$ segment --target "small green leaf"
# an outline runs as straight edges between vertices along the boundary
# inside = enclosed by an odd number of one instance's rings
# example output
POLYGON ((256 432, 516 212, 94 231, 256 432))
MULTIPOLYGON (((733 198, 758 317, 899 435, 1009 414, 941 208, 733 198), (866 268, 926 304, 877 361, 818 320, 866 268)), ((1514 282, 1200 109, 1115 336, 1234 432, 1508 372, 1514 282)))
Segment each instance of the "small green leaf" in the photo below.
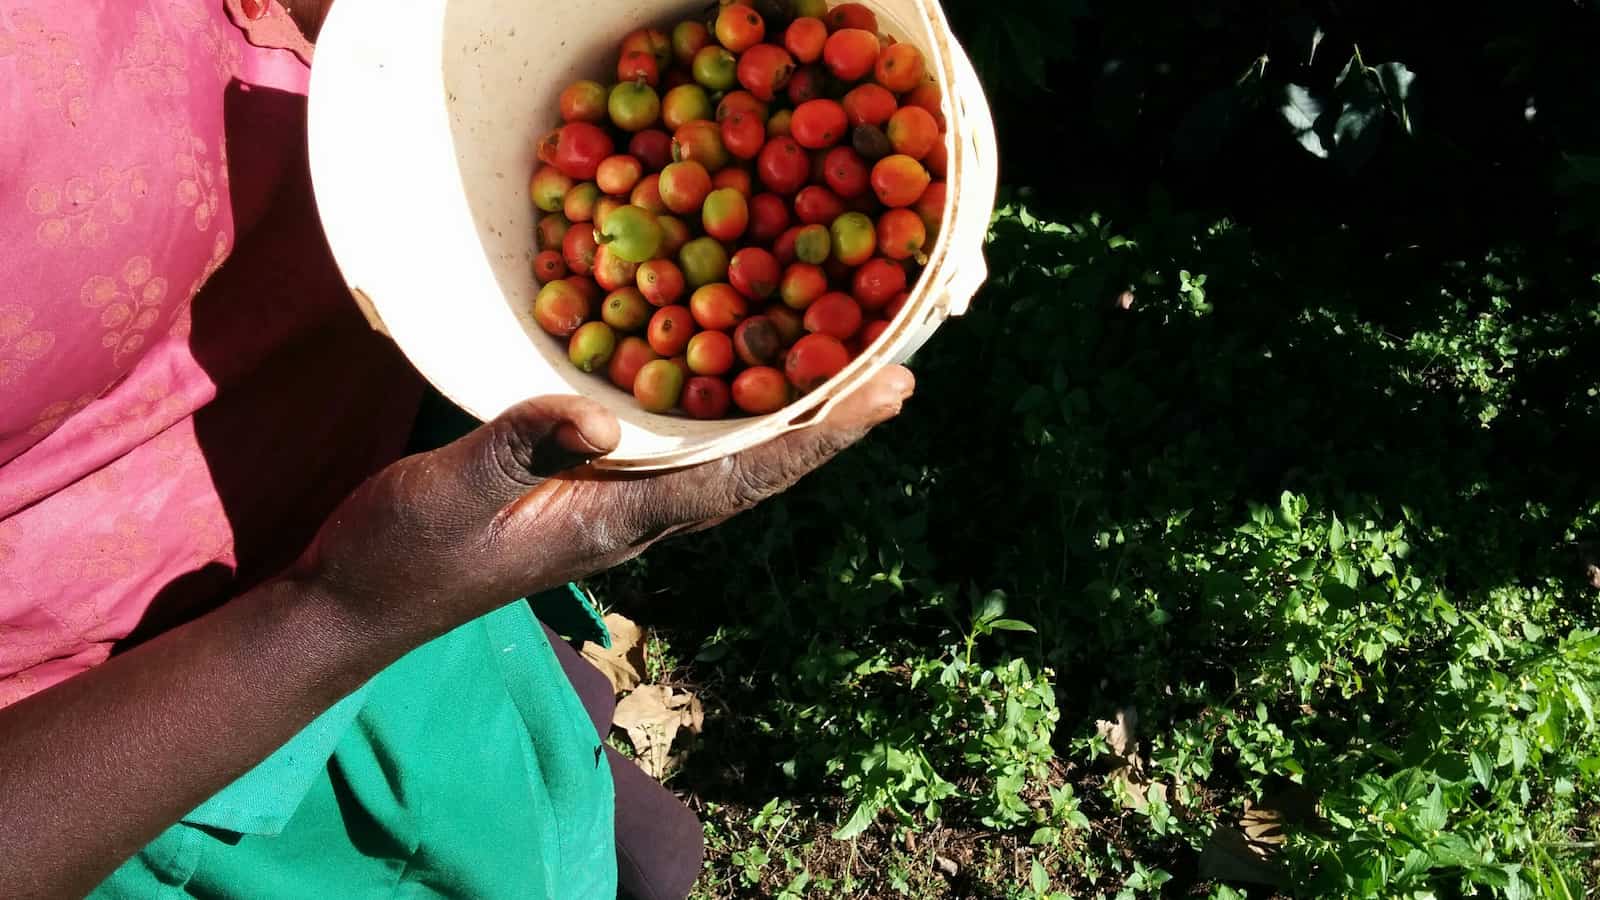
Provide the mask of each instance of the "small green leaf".
POLYGON ((1432 854, 1435 864, 1445 866, 1456 866, 1464 868, 1472 868, 1482 863, 1482 856, 1470 845, 1466 839, 1457 834, 1447 832, 1439 835, 1432 844, 1432 854))
POLYGON ((1332 551, 1337 552, 1341 550, 1345 547, 1347 540, 1346 530, 1337 515, 1334 515, 1332 521, 1329 533, 1329 546, 1332 551))
POLYGON ((1595 721, 1593 702, 1587 689, 1579 678, 1573 678, 1567 683, 1568 691, 1582 711, 1587 721, 1592 725, 1595 721))
POLYGON ((1419 807, 1416 820, 1418 827, 1430 832, 1442 829, 1448 820, 1448 811, 1445 806, 1441 787, 1437 783, 1428 796, 1419 807))
POLYGON ((858 805, 847 822, 833 833, 832 837, 837 840, 849 840, 862 834, 876 819, 882 808, 881 802, 875 797, 870 797, 858 805))
POLYGON ((1297 499, 1293 493, 1286 491, 1281 494, 1279 510, 1281 519, 1289 528, 1297 530, 1300 528, 1300 518, 1297 508, 1297 499))
POLYGON ((1493 770, 1494 766, 1489 756, 1481 750, 1473 750, 1470 756, 1470 761, 1474 776, 1480 785, 1487 789, 1492 789, 1494 778, 1493 770))
POLYGON ((989 623, 990 627, 995 630, 1021 632, 1036 633, 1034 626, 1022 621, 1014 619, 997 619, 989 623))
POLYGON ((1510 745, 1513 771, 1519 773, 1527 762, 1528 752, 1527 740, 1520 734, 1512 734, 1510 738, 1510 745))
POLYGON ((1403 882, 1415 878, 1428 870, 1431 860, 1430 853, 1421 849, 1414 849, 1405 854, 1402 867, 1397 879, 1403 882))
POLYGON ((1308 661, 1297 655, 1290 657, 1289 661, 1292 675, 1296 683, 1305 684, 1311 680, 1316 671, 1308 661))
POLYGON ((1412 133, 1413 125, 1408 102, 1411 92, 1411 87, 1415 79, 1415 74, 1400 62, 1386 62, 1376 66, 1379 82, 1392 109, 1400 120, 1403 128, 1408 134, 1412 133))
POLYGON ((1006 596, 1004 592, 996 590, 988 592, 982 599, 978 614, 979 620, 990 620, 997 619, 1005 614, 1006 606, 1006 596))
POLYGON ((1359 579, 1359 574, 1355 566, 1345 559, 1339 559, 1334 562, 1332 568, 1332 574, 1337 581, 1346 587, 1355 588, 1359 579))
POLYGON ((1333 153, 1336 159, 1348 170, 1360 169, 1375 153, 1384 127, 1383 111, 1379 104, 1368 99, 1361 99, 1355 102, 1345 104, 1332 126, 1333 153))
POLYGON ((1510 864, 1503 867, 1508 878, 1508 882, 1505 887, 1505 893, 1508 900, 1522 900, 1526 895, 1527 887, 1520 877, 1520 865, 1510 864))
POLYGON ((1316 124, 1322 113, 1322 104, 1312 96, 1307 88, 1297 84, 1288 84, 1285 90, 1285 101, 1280 111, 1302 147, 1319 158, 1327 158, 1328 152, 1316 130, 1316 124))
POLYGON ((1043 865, 1035 859, 1031 864, 1030 877, 1030 884, 1036 894, 1043 895, 1049 890, 1049 876, 1043 865))
POLYGON ((1287 85, 1283 94, 1283 119, 1299 131, 1309 130, 1317 121, 1318 115, 1322 115, 1322 105, 1303 85, 1287 85))
POLYGON ((1490 886, 1504 889, 1509 883, 1510 877, 1502 866, 1494 868, 1482 868, 1473 873, 1475 879, 1490 886))
POLYGON ((1360 71, 1358 64, 1358 57, 1352 54, 1335 80, 1335 89, 1343 88, 1346 82, 1352 74, 1360 71))

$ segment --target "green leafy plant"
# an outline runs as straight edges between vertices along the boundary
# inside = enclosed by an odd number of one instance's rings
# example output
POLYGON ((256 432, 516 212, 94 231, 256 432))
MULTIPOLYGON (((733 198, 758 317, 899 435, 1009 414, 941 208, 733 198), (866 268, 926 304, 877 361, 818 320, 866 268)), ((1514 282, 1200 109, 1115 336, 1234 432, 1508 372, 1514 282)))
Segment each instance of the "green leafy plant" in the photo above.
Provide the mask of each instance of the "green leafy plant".
POLYGON ((709 695, 707 735, 674 785, 718 797, 710 895, 1105 897, 1578 897, 1598 882, 1600 614, 1587 566, 1600 566, 1600 511, 1592 452, 1600 437, 1600 281, 1594 262, 1600 88, 1588 59, 1600 29, 1592 3, 1412 15, 1370 2, 1264 8, 1085 2, 1061 5, 947 0, 946 8, 987 83, 1002 138, 1003 188, 985 254, 990 278, 972 307, 915 356, 918 391, 903 416, 784 496, 724 527, 662 546, 595 585, 609 599, 654 607, 685 671, 709 695), (1271 852, 1240 869, 1215 865, 1219 837, 1273 822, 1271 852))

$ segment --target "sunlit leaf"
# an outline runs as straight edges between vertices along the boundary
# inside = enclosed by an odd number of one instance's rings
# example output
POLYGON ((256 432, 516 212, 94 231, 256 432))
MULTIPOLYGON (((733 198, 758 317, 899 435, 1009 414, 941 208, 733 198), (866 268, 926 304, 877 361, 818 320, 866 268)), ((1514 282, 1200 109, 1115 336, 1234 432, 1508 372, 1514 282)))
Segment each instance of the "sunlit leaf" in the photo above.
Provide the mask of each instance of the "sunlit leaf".
POLYGON ((1333 157, 1349 170, 1358 169, 1366 163, 1375 153, 1384 128, 1383 108, 1368 99, 1344 105, 1332 127, 1333 157))
POLYGON ((1480 785, 1487 789, 1492 789, 1494 781, 1493 763, 1489 756, 1481 750, 1473 750, 1470 756, 1470 761, 1474 776, 1480 785))
POLYGON ((995 630, 1021 632, 1036 633, 1035 627, 1025 622, 1014 619, 998 619, 989 623, 990 627, 995 630))
POLYGON ((1408 102, 1416 75, 1401 62, 1386 62, 1376 66, 1379 82, 1389 102, 1391 108, 1399 118, 1403 128, 1408 134, 1412 133, 1413 127, 1408 102))
POLYGON ((837 840, 850 840, 865 832, 876 819, 883 807, 881 801, 875 797, 871 797, 862 801, 858 804, 847 822, 834 832, 832 837, 837 840))
POLYGON ((1280 111, 1290 126, 1296 138, 1305 149, 1320 158, 1326 158, 1329 154, 1315 128, 1323 110, 1322 104, 1303 86, 1291 83, 1285 87, 1285 101, 1280 111))

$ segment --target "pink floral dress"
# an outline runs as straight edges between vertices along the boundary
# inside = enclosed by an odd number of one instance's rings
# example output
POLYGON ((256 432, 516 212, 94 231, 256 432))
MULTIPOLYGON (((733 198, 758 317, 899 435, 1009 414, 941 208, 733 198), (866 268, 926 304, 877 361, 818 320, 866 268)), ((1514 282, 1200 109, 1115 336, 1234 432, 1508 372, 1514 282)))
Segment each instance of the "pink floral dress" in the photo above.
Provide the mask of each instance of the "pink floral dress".
MULTIPOLYGON (((305 62, 243 30, 236 0, 0 0, 0 382, 0 708, 54 685, 278 572, 299 553, 334 505, 366 476, 398 455, 412 426, 421 386, 396 349, 368 328, 333 266, 317 223, 305 158, 305 62)), ((615 896, 614 792, 598 736, 526 602, 514 603, 415 650, 320 716, 289 743, 164 832, 95 891, 104 897, 436 896, 582 898, 615 896)))
POLYGON ((309 69, 293 52, 253 46, 221 0, 21 0, 0 5, 0 229, 0 707, 98 664, 122 643, 161 629, 273 572, 296 554, 333 503, 401 448, 419 393, 418 383, 393 348, 370 332, 344 292, 315 222, 304 155, 304 96, 309 69))

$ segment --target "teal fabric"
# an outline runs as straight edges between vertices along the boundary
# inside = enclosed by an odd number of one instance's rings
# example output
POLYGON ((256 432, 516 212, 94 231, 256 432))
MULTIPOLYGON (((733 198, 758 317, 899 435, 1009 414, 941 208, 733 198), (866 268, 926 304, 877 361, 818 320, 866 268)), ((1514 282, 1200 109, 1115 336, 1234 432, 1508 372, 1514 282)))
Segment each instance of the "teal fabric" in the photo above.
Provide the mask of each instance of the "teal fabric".
POLYGON ((596 643, 606 649, 611 649, 611 636, 602 616, 589 599, 587 594, 575 584, 568 584, 564 590, 553 591, 530 598, 529 603, 536 617, 558 634, 570 640, 596 643))
MULTIPOLYGON (((417 649, 328 710, 256 767, 190 813, 118 870, 90 896, 102 898, 200 897, 263 900, 318 897, 363 898, 453 897, 588 900, 617 896, 613 786, 600 739, 552 651, 539 619, 559 634, 611 646, 601 616, 576 585, 510 604, 417 649)), ((424 400, 408 452, 423 452, 453 440, 478 423, 431 390, 424 400)))
POLYGON ((293 815, 299 801, 310 789, 336 748, 366 704, 370 683, 348 696, 311 723, 297 736, 228 788, 215 795, 183 819, 187 824, 249 834, 277 835, 293 815))
POLYGON ((615 898, 614 790, 601 743, 527 603, 516 602, 410 653, 329 711, 268 759, 190 814, 118 870, 90 896, 110 898, 160 897, 273 898, 338 897, 615 898))

